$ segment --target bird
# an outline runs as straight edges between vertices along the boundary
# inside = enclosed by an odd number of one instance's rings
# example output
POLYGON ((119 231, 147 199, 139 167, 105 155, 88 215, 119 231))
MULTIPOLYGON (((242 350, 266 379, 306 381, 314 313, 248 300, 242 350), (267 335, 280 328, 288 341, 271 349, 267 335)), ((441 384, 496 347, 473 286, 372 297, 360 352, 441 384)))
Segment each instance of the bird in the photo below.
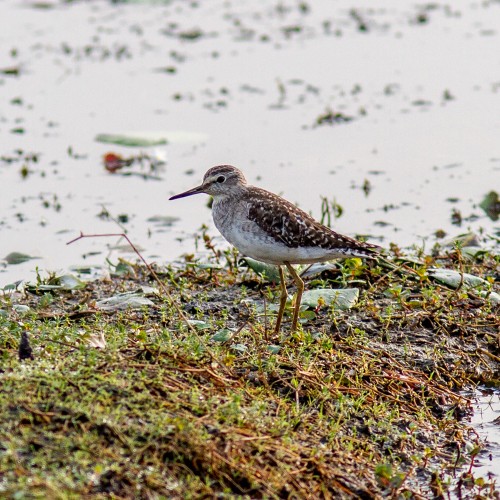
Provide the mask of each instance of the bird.
POLYGON ((375 258, 380 249, 378 245, 360 241, 338 233, 317 221, 307 213, 283 198, 267 190, 248 184, 242 171, 232 165, 217 165, 207 171, 200 185, 186 191, 170 197, 170 201, 202 193, 213 196, 212 213, 214 224, 224 238, 244 255, 265 263, 278 266, 279 271, 281 292, 279 309, 274 332, 280 331, 288 295, 283 267, 287 268, 297 287, 297 291, 293 307, 292 332, 297 330, 299 310, 305 285, 293 265, 330 261, 334 259, 352 257, 375 258))

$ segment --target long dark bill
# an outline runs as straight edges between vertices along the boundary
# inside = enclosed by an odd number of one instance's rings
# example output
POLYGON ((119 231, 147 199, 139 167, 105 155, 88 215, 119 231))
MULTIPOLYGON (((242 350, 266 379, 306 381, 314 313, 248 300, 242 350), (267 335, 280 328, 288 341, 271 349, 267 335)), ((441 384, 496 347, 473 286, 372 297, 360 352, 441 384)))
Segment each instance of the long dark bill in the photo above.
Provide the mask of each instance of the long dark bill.
POLYGON ((169 200, 173 200, 193 195, 198 194, 203 192, 202 188, 203 188, 201 185, 196 187, 182 193, 173 196, 169 198, 169 200))

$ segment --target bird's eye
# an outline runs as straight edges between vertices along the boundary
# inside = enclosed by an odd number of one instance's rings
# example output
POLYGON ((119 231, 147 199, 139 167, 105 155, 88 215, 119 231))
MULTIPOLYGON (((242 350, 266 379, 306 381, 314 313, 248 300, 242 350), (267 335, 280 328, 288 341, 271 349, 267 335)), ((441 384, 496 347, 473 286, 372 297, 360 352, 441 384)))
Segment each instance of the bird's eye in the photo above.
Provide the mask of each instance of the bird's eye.
POLYGON ((222 175, 220 175, 216 180, 216 182, 221 183, 222 183, 227 179, 222 175))

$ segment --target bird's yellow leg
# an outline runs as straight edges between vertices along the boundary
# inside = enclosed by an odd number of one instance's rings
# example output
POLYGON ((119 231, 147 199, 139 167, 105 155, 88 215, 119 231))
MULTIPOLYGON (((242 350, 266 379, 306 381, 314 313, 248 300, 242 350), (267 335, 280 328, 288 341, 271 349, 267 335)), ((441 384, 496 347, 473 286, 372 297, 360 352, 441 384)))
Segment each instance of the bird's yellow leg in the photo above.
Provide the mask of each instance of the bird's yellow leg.
POLYGON ((286 267, 292 276, 295 282, 297 287, 297 291, 295 299, 294 310, 291 331, 293 332, 297 330, 298 317, 301 303, 302 295, 304 288, 304 283, 303 281, 293 267, 289 262, 285 262, 286 267))
POLYGON ((288 296, 283 268, 280 266, 278 266, 280 278, 281 292, 280 299, 280 303, 278 315, 275 328, 275 333, 279 333, 281 325, 285 307, 288 296))

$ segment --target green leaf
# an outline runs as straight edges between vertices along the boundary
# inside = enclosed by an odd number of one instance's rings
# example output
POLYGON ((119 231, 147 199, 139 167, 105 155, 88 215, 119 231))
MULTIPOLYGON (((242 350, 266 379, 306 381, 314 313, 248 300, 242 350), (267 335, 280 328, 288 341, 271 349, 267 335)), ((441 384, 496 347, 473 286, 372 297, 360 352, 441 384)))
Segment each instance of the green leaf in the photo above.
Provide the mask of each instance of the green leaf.
POLYGON ((81 280, 72 274, 68 274, 58 277, 58 279, 61 289, 68 290, 80 290, 85 288, 86 284, 81 280))
POLYGON ((485 298, 489 301, 494 305, 499 305, 500 303, 500 294, 493 292, 489 293, 488 291, 479 291, 479 296, 485 298))
POLYGON ((22 283, 22 280, 20 280, 13 283, 8 284, 3 287, 3 292, 11 292, 17 290, 18 286, 22 283))
POLYGON ((498 220, 500 212, 500 199, 498 193, 494 191, 490 191, 484 198, 479 205, 485 212, 491 220, 496 221, 498 220))
POLYGON ((475 246, 466 246, 461 248, 461 251, 463 255, 470 258, 471 259, 478 257, 486 252, 483 248, 475 246))
POLYGON ((233 335, 232 331, 226 328, 224 328, 220 330, 210 338, 211 341, 216 342, 220 342, 222 343, 227 341, 230 340, 233 335))
POLYGON ((202 320, 188 320, 188 323, 193 326, 200 330, 210 328, 210 324, 202 320))
POLYGON ((49 291, 60 290, 62 289, 60 285, 54 284, 46 284, 34 285, 30 283, 30 284, 27 285, 27 290, 32 292, 41 291, 49 291))
POLYGON ((60 290, 80 290, 85 288, 86 283, 81 280, 72 274, 67 274, 60 276, 56 276, 50 279, 49 283, 34 284, 30 284, 27 286, 28 290, 49 291, 60 290))
POLYGON ((278 266, 273 265, 264 263, 253 259, 248 257, 244 257, 242 261, 245 261, 249 268, 258 274, 258 275, 268 279, 270 281, 280 283, 280 277, 279 273, 278 266))
POLYGON ((146 221, 161 227, 170 227, 176 222, 180 220, 180 218, 179 217, 164 215, 154 215, 156 216, 149 217, 146 221))
POLYGON ((454 247, 458 245, 461 247, 480 247, 480 243, 479 239, 477 235, 471 232, 471 233, 460 234, 442 242, 440 246, 449 247, 454 247))
POLYGON ((6 264, 13 265, 20 264, 33 259, 37 259, 40 257, 36 257, 25 254, 18 252, 11 252, 3 259, 8 263, 6 264))
POLYGON ((299 315, 300 319, 306 321, 312 320, 316 318, 316 315, 314 311, 310 310, 303 310, 305 311, 301 311, 299 315))
POLYGON ((462 282, 462 284, 467 287, 489 286, 489 283, 485 280, 476 276, 466 273, 462 273, 448 269, 430 268, 428 271, 428 276, 452 288, 458 288, 462 282))
POLYGON ((218 270, 223 269, 223 266, 219 265, 220 264, 206 263, 196 262, 186 263, 187 268, 188 267, 192 267, 200 269, 204 269, 207 270, 214 269, 218 270))
POLYGON ((96 136, 95 140, 98 142, 115 144, 116 145, 131 147, 148 147, 167 144, 167 140, 163 137, 148 136, 148 134, 108 134, 104 133, 96 136))
POLYGON ((12 306, 12 308, 16 313, 24 315, 25 314, 29 312, 30 310, 29 306, 21 304, 16 304, 12 306))
POLYGON ((123 260, 119 260, 121 261, 114 267, 113 274, 117 276, 130 276, 128 275, 135 276, 135 273, 136 274, 133 266, 129 263, 123 260))
POLYGON ((246 345, 239 343, 237 344, 233 344, 229 347, 232 347, 230 348, 238 352, 243 354, 244 353, 248 350, 248 347, 246 345))
POLYGON ((266 347, 267 351, 268 351, 273 354, 278 354, 282 348, 282 346, 276 345, 269 345, 266 347))
POLYGON ((205 133, 178 130, 180 131, 164 131, 142 132, 140 131, 111 134, 107 133, 98 134, 95 139, 97 142, 108 143, 130 147, 148 147, 168 144, 189 143, 202 143, 206 141, 208 137, 205 133))
POLYGON ((52 294, 48 293, 44 293, 40 300, 39 305, 40 308, 44 308, 49 306, 49 305, 53 303, 54 299, 54 297, 52 294))
POLYGON ((317 276, 323 272, 329 270, 336 270, 338 267, 338 265, 330 262, 325 262, 321 263, 314 263, 304 271, 301 275, 302 278, 317 276))
POLYGON ((70 266, 69 270, 76 274, 77 277, 84 276, 85 278, 85 282, 88 282, 109 277, 109 273, 108 269, 101 266, 95 265, 97 266, 70 266))
POLYGON ((151 300, 136 292, 125 292, 106 299, 100 300, 95 303, 97 307, 105 311, 112 311, 130 309, 138 309, 147 306, 153 306, 154 304, 151 300))
POLYGON ((140 291, 146 296, 160 296, 160 292, 158 288, 145 285, 141 285, 140 287, 140 291))
POLYGON ((302 299, 302 304, 315 309, 321 299, 326 305, 335 307, 333 308, 344 310, 352 308, 357 302, 359 297, 359 289, 355 288, 351 288, 347 289, 315 289, 304 292, 302 299))
POLYGON ((387 463, 380 463, 375 466, 374 474, 379 478, 382 478, 388 480, 392 477, 393 473, 392 467, 391 464, 387 463))

